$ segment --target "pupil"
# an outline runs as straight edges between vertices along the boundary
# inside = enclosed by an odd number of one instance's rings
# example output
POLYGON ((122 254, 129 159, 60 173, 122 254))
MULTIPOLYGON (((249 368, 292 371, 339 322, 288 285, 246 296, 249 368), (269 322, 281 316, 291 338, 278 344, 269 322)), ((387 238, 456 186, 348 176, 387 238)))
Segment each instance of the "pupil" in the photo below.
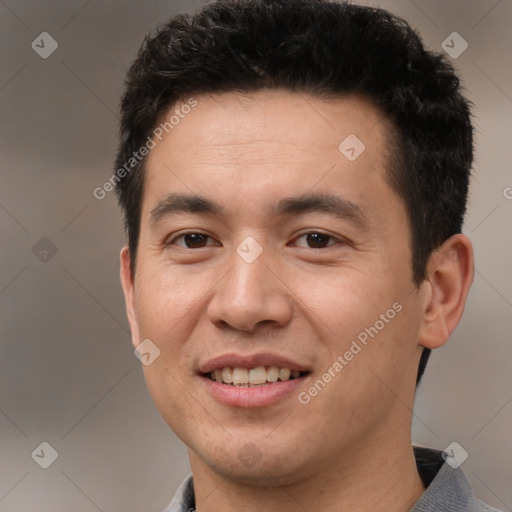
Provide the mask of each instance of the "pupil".
POLYGON ((195 246, 200 245, 204 240, 205 236, 200 234, 187 234, 189 235, 185 235, 185 239, 187 247, 190 247, 190 245, 195 246))
POLYGON ((314 234, 309 234, 307 235, 309 244, 314 246, 315 247, 319 245, 325 245, 329 236, 325 235, 321 233, 312 233, 314 234))

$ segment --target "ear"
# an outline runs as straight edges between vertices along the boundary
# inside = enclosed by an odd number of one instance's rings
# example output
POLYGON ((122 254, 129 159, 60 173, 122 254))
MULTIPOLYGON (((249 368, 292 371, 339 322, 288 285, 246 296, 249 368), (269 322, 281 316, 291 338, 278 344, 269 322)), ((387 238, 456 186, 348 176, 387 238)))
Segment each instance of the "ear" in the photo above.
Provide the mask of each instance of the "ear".
POLYGON ((458 234, 449 238, 437 249, 432 253, 427 266, 427 279, 423 285, 428 287, 430 292, 426 294, 419 336, 419 344, 424 347, 432 349, 438 348, 444 344, 458 324, 463 314, 467 296, 474 278, 474 261, 473 248, 469 239, 464 234, 458 234))
POLYGON ((120 272, 121 282, 124 294, 126 307, 127 316, 130 327, 132 338, 132 343, 134 347, 137 347, 141 341, 135 302, 135 287, 131 270, 131 258, 128 246, 122 248, 120 255, 120 272))

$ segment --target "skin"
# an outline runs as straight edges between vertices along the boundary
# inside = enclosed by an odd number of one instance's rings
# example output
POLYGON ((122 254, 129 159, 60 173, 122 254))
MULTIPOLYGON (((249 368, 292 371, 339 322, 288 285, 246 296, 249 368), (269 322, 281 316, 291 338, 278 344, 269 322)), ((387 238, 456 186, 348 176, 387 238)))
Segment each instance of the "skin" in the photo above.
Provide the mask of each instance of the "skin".
POLYGON ((401 199, 386 182, 387 147, 392 147, 391 127, 369 100, 355 96, 327 100, 282 90, 267 90, 249 94, 228 93, 197 96, 198 105, 150 151, 148 158, 135 277, 130 274, 130 256, 127 246, 121 251, 121 276, 134 347, 148 337, 160 348, 161 355, 144 370, 149 391, 164 420, 188 447, 198 512, 313 510, 334 511, 409 510, 424 491, 412 453, 411 422, 417 369, 422 347, 436 348, 444 344, 461 318, 473 275, 473 254, 470 241, 462 234, 451 237, 430 257, 427 280, 418 288, 413 285, 408 217, 401 199), (297 392, 306 391, 348 349, 359 333, 371 326, 397 301, 403 308, 308 404, 300 404, 296 392, 271 406, 250 409, 230 406, 214 400, 197 374, 199 365, 213 357, 230 352, 246 355, 264 351, 282 354, 308 367, 312 372, 297 392), (268 208, 280 199, 312 192, 334 194, 356 204, 367 213, 364 226, 320 211, 285 217, 273 215, 268 208), (162 198, 173 192, 196 193, 220 204, 224 214, 179 213, 151 222, 151 212, 162 198), (367 147, 352 163, 337 148, 349 134, 355 134, 367 147), (246 263, 235 250, 247 236, 252 236, 264 250, 254 262, 246 263), (238 455, 248 441, 256 447, 260 459, 249 468, 238 455), (198 247, 181 236, 194 231, 208 235, 198 247), (331 236, 318 245, 304 234, 314 232, 331 236))

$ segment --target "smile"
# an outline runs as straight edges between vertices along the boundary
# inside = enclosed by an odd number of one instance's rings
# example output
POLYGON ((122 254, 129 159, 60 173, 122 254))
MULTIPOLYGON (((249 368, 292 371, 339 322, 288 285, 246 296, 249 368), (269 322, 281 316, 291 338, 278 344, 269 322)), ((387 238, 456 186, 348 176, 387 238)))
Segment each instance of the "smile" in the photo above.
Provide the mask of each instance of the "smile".
POLYGON ((288 368, 280 368, 276 366, 259 366, 255 368, 227 367, 214 369, 209 375, 211 380, 223 384, 236 387, 253 387, 266 386, 278 382, 284 382, 298 378, 307 373, 296 370, 291 370, 288 368))

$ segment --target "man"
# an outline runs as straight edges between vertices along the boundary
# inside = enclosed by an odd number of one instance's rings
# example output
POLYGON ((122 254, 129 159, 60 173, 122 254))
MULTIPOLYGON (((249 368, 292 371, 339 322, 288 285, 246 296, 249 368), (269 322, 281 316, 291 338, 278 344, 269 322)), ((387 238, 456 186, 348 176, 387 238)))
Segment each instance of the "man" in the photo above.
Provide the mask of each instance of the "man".
POLYGON ((425 51, 417 35, 404 22, 381 10, 319 0, 223 0, 206 5, 198 14, 177 16, 145 43, 129 72, 122 104, 121 140, 116 163, 117 192, 126 218, 128 244, 121 252, 121 275, 134 347, 141 358, 149 391, 164 420, 188 447, 192 474, 180 487, 167 511, 229 512, 236 511, 470 511, 493 510, 475 498, 461 469, 445 461, 439 451, 411 446, 411 422, 415 390, 431 350, 443 345, 460 320, 473 276, 473 253, 470 241, 461 232, 472 159, 472 132, 468 103, 460 93, 458 80, 443 57, 425 51))

